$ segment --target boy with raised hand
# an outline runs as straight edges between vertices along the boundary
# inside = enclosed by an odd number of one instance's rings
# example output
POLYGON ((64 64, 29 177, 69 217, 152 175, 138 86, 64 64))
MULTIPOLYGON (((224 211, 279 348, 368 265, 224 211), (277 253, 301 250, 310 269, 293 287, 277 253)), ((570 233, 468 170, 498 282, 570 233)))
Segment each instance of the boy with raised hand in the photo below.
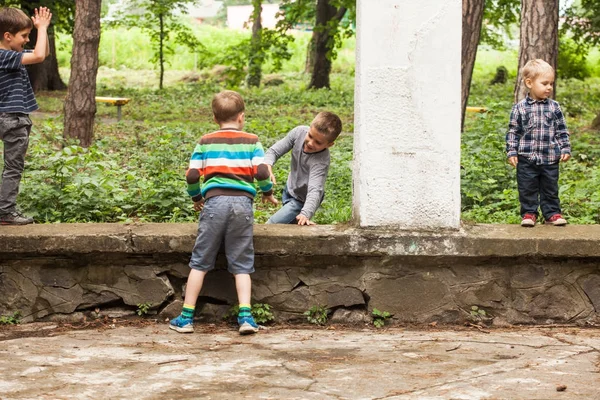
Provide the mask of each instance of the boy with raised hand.
POLYGON ((39 109, 24 65, 42 63, 49 53, 47 29, 51 21, 52 15, 48 8, 44 7, 35 10, 31 19, 20 10, 15 8, 3 7, 0 12, 0 138, 4 143, 4 167, 0 189, 0 225, 23 225, 33 223, 33 219, 23 215, 16 209, 16 201, 24 165, 25 156, 28 146, 32 122, 29 117, 29 113, 39 109), (29 42, 29 36, 33 27, 37 28, 37 40, 34 50, 24 50, 24 46, 29 42))
POLYGON ((282 139, 269 148, 265 157, 265 162, 269 167, 271 178, 275 184, 272 167, 278 159, 291 150, 291 166, 287 181, 282 194, 283 207, 268 219, 267 224, 287 224, 310 225, 316 224, 311 220, 324 198, 324 192, 330 161, 329 147, 333 146, 342 129, 341 119, 335 114, 330 112, 321 112, 315 117, 310 126, 299 126, 293 129, 282 139))
POLYGON ((251 274, 254 270, 253 223, 253 200, 256 194, 255 178, 263 195, 263 201, 278 204, 273 196, 269 170, 264 163, 264 151, 257 136, 243 131, 245 104, 241 96, 235 91, 224 91, 215 95, 212 101, 213 120, 221 127, 218 131, 203 135, 194 149, 186 176, 188 192, 192 199, 196 210, 201 211, 197 237, 189 265, 191 269, 187 282, 182 314, 170 322, 170 328, 183 333, 193 332, 193 320, 196 302, 202 287, 206 273, 213 269, 218 251, 223 243, 228 264, 228 270, 234 275, 239 303, 238 321, 240 334, 256 333, 259 328, 251 314, 251 274))
POLYGON ((513 106, 510 117, 509 128, 506 137, 506 150, 509 163, 517 169, 517 179, 522 220, 521 227, 534 227, 538 216, 538 208, 541 208, 545 222, 557 226, 566 225, 567 221, 562 216, 558 194, 559 162, 567 162, 571 156, 570 140, 564 117, 559 103, 550 98, 554 86, 555 70, 541 58, 526 63, 522 70, 522 77, 530 93, 524 99, 513 106))

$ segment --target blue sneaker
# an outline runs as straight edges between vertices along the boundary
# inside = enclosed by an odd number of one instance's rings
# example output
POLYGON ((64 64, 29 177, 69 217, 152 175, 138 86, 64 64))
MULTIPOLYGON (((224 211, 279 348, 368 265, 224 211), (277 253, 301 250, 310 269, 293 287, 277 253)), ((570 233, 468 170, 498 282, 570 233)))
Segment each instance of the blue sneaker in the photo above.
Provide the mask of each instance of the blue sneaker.
POLYGON ((254 320, 255 319, 251 316, 238 317, 239 331, 239 333, 243 335, 255 333, 259 331, 259 327, 254 320))
POLYGON ((193 322, 193 318, 185 318, 181 315, 170 321, 170 328, 178 332, 183 333, 191 333, 194 331, 193 322))

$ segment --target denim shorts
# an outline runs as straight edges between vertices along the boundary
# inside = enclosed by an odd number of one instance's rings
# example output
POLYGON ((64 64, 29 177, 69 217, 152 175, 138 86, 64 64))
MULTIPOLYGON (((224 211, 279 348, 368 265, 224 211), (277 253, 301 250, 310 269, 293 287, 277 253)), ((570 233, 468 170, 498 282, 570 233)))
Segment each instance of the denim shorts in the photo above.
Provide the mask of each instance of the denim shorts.
POLYGON ((234 274, 249 274, 254 272, 253 219, 253 200, 245 196, 217 196, 207 199, 200 214, 198 234, 192 254, 189 266, 193 269, 207 271, 214 269, 216 257, 223 244, 228 264, 228 271, 234 274))

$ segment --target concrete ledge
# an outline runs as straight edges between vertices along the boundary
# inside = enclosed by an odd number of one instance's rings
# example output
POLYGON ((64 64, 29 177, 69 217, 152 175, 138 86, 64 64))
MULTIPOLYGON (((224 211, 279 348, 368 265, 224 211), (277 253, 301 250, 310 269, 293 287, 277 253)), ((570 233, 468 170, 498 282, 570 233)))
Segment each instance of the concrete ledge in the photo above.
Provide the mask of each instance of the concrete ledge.
MULTIPOLYGON (((481 225, 465 226, 459 231, 415 232, 390 229, 363 229, 346 226, 319 226, 303 227, 279 225, 275 226, 255 225, 255 250, 257 255, 347 256, 358 257, 383 256, 417 256, 436 257, 445 256, 468 257, 554 257, 558 258, 583 257, 600 257, 600 225, 570 225, 565 227, 543 226, 528 229, 515 225, 481 225)), ((189 253, 193 247, 197 224, 58 224, 0 227, 0 254, 45 254, 49 255, 72 254, 113 253, 151 254, 160 253, 189 253)))
MULTIPOLYGON (((255 272, 253 276, 253 302, 270 304, 277 319, 285 321, 305 320, 304 312, 316 305, 327 306, 336 322, 367 323, 374 308, 392 313, 397 322, 432 322, 461 323, 467 320, 479 323, 509 324, 520 323, 600 323, 600 226, 538 226, 530 230, 514 225, 482 225, 466 226, 457 231, 414 232, 391 229, 363 229, 347 226, 311 226, 255 225, 255 272)), ((171 317, 181 311, 183 287, 189 273, 188 261, 196 236, 196 224, 55 224, 0 228, 0 316, 19 311, 26 321, 65 316, 80 318, 83 312, 94 318, 95 309, 132 313, 143 303, 163 317, 171 317)), ((223 256, 218 256, 215 271, 207 275, 198 306, 197 317, 219 321, 237 301, 234 283, 223 256)))

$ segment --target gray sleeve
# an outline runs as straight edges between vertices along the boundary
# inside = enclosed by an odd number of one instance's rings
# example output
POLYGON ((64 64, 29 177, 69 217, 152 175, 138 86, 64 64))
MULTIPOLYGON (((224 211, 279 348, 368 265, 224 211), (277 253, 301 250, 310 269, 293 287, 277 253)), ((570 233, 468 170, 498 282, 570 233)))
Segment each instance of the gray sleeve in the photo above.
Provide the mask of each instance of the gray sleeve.
POLYGON ((292 149, 296 141, 301 135, 305 130, 306 127, 300 126, 293 129, 282 139, 278 141, 268 149, 265 155, 265 164, 274 165, 277 160, 288 152, 292 149))
POLYGON ((328 173, 329 163, 319 163, 314 165, 310 169, 306 200, 300 213, 310 219, 313 217, 321 203, 324 192, 326 179, 328 173))

